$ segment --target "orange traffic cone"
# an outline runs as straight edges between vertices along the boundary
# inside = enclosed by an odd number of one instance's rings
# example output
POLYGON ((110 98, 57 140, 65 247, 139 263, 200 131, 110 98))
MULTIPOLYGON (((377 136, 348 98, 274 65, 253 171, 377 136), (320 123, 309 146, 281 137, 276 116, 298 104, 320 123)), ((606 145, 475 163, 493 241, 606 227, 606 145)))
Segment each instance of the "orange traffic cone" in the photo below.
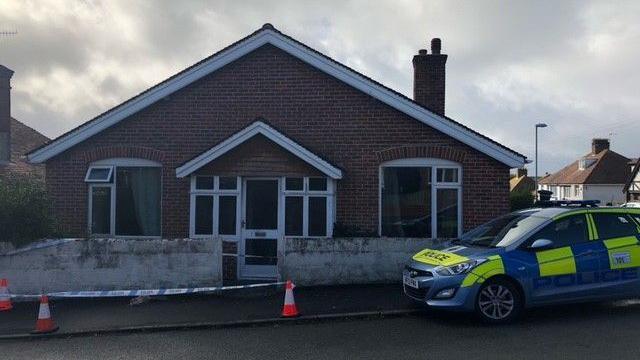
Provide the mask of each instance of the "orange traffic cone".
POLYGON ((284 304, 282 312, 282 317, 295 317, 299 315, 295 302, 294 298, 293 289, 296 286, 289 280, 287 280, 284 300, 284 304))
POLYGON ((36 329, 31 333, 39 334, 55 332, 58 328, 53 321, 51 317, 48 301, 48 297, 46 295, 42 295, 40 305, 38 317, 36 324, 36 329))
POLYGON ((11 298, 9 293, 8 288, 7 280, 3 278, 4 279, 0 279, 0 311, 7 311, 12 309, 13 307, 11 302, 11 298))

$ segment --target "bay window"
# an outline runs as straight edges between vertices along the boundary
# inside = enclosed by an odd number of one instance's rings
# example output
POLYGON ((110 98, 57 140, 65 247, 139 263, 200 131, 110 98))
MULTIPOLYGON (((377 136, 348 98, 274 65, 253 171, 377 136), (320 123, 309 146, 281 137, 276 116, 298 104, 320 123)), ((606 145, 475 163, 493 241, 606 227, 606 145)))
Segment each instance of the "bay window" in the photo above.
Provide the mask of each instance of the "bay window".
POLYGON ((118 158, 102 160, 92 163, 86 174, 85 179, 89 186, 89 231, 91 235, 98 236, 160 236, 161 220, 161 164, 143 159, 118 158))
POLYGON ((461 233, 461 167, 456 163, 440 159, 419 159, 400 159, 383 164, 380 169, 380 232, 382 236, 399 237, 416 237, 449 238, 458 237, 461 233))

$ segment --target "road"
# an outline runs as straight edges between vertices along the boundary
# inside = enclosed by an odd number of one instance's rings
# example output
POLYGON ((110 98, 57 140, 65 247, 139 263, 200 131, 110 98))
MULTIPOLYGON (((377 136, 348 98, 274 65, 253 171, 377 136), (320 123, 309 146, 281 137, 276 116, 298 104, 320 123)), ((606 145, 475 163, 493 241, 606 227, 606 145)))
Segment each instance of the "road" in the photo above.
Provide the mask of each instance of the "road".
POLYGON ((423 315, 397 318, 339 321, 303 324, 229 329, 180 331, 80 337, 75 338, 0 342, 0 358, 5 359, 79 359, 83 358, 100 359, 170 359, 174 358, 193 359, 365 359, 454 359, 458 358, 495 359, 636 359, 640 350, 640 301, 630 303, 577 305, 534 310, 517 324, 498 327, 484 326, 472 320, 466 315, 429 312, 423 315))

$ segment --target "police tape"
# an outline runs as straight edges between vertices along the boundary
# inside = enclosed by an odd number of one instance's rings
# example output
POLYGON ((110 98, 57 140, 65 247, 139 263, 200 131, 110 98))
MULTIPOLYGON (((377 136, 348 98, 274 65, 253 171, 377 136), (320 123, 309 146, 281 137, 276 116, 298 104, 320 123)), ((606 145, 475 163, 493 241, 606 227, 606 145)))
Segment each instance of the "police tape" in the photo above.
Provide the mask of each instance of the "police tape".
POLYGON ((50 298, 91 298, 114 297, 138 297, 159 296, 174 295, 203 294, 231 290, 267 287, 278 286, 286 284, 286 282, 274 282, 272 283, 266 283, 228 286, 206 287, 183 288, 161 289, 111 290, 53 292, 41 294, 11 294, 11 299, 34 300, 40 299, 41 295, 46 295, 50 298))
POLYGON ((8 256, 45 248, 52 247, 75 241, 79 241, 82 239, 74 238, 66 238, 64 239, 53 239, 41 241, 15 250, 0 254, 0 256, 8 256))

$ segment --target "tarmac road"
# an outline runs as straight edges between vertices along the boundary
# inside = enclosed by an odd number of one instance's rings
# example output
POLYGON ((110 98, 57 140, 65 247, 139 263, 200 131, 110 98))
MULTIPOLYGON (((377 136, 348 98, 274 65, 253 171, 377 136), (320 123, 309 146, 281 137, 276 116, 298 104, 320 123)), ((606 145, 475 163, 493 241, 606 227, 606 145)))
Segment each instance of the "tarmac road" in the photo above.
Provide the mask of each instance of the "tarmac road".
POLYGON ((119 358, 124 359, 306 359, 458 359, 463 358, 484 359, 637 359, 640 352, 640 301, 621 303, 575 305, 541 309, 530 312, 522 321, 508 326, 494 327, 481 325, 465 315, 429 311, 423 315, 381 319, 335 321, 305 324, 210 330, 179 331, 79 337, 63 339, 13 340, 0 342, 0 359, 76 359, 80 358, 101 359, 119 358))

